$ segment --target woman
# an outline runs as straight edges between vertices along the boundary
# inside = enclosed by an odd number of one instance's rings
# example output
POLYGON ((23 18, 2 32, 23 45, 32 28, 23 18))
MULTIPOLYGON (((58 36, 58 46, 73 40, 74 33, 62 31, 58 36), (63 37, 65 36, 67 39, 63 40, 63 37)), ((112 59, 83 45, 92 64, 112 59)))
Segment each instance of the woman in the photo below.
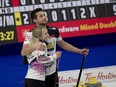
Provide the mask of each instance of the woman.
POLYGON ((42 44, 42 46, 45 50, 42 51, 35 48, 35 50, 31 52, 31 53, 27 55, 27 59, 29 64, 28 65, 28 70, 27 74, 25 78, 25 87, 46 87, 45 84, 46 69, 46 65, 47 63, 57 59, 58 58, 62 57, 61 56, 61 52, 59 51, 52 55, 48 56, 47 55, 47 50, 46 43, 47 45, 47 40, 49 36, 48 32, 45 26, 40 25, 38 26, 32 30, 32 32, 27 33, 27 37, 27 39, 31 39, 30 40, 28 40, 30 44, 29 43, 29 47, 31 46, 35 46, 35 44, 42 44), (29 37, 28 36, 31 36, 29 35, 28 34, 31 34, 32 36, 31 38, 29 37))

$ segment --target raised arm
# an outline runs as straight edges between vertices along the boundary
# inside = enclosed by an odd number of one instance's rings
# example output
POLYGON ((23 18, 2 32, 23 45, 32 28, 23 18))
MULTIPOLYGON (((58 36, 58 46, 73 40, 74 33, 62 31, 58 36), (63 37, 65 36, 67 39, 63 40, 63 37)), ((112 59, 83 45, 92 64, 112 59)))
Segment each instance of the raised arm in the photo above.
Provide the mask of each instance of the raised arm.
POLYGON ((87 55, 89 51, 89 49, 83 48, 84 49, 80 49, 76 47, 75 47, 72 45, 66 42, 62 39, 63 40, 58 41, 57 44, 62 48, 65 50, 77 53, 82 54, 83 54, 87 55))
POLYGON ((24 56, 28 55, 29 54, 35 50, 42 50, 43 49, 44 51, 44 48, 42 48, 42 43, 40 42, 41 43, 36 43, 31 46, 28 45, 30 44, 23 44, 22 50, 21 51, 21 55, 24 56))

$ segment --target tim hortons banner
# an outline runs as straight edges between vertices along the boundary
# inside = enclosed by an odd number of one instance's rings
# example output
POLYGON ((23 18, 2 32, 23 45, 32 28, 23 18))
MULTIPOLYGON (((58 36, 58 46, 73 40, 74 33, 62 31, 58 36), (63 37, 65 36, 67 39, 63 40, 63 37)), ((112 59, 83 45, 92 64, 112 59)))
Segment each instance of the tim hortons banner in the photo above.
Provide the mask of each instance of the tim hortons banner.
MULTIPOLYGON (((104 67, 97 67, 93 68, 83 69, 80 81, 84 83, 83 84, 87 82, 88 82, 89 78, 95 78, 98 82, 105 83, 112 82, 116 82, 116 66, 108 66, 104 67)), ((70 70, 66 71, 61 71, 57 74, 59 74, 59 83, 60 87, 74 87, 74 85, 76 85, 78 79, 79 71, 80 70, 70 70)), ((114 86, 116 85, 112 86, 112 87, 116 87, 114 86)))
POLYGON ((45 13, 45 14, 48 18, 48 25, 54 26, 58 27, 62 37, 64 38, 69 37, 74 37, 88 35, 100 34, 111 33, 115 33, 116 31, 116 0, 0 0, 0 45, 3 45, 12 43, 23 42, 26 32, 27 32, 32 29, 35 25, 31 19, 31 12, 35 9, 40 7, 40 8, 44 9, 45 13))

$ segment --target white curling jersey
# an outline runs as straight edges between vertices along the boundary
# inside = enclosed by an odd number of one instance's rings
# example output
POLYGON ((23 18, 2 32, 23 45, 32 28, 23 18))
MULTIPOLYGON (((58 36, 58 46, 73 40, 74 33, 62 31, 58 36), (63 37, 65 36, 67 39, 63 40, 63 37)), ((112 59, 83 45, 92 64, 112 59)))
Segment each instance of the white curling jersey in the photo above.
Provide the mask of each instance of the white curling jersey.
MULTIPOLYGON (((56 45, 57 41, 63 40, 62 39, 60 36, 58 29, 56 27, 48 26, 47 25, 48 32, 50 36, 51 37, 47 40, 48 44, 47 47, 47 51, 48 55, 53 55, 56 51, 56 45)), ((57 61, 55 60, 49 63, 47 63, 46 68, 46 75, 50 75, 54 73, 55 71, 56 73, 57 61)))

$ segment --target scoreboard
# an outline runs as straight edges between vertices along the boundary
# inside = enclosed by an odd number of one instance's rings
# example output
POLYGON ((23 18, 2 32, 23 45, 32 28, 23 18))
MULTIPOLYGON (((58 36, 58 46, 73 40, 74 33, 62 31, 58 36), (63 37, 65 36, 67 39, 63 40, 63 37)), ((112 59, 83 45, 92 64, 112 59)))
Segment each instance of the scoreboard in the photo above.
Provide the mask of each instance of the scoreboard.
POLYGON ((35 9, 40 7, 40 8, 44 9, 45 13, 45 14, 48 18, 48 25, 54 26, 58 27, 59 30, 61 35, 63 38, 70 37, 74 37, 88 35, 100 34, 111 33, 116 33, 116 0, 0 0, 0 45, 3 45, 12 43, 23 42, 26 32, 27 32, 32 29, 35 25, 31 19, 31 11, 33 11, 35 9))

